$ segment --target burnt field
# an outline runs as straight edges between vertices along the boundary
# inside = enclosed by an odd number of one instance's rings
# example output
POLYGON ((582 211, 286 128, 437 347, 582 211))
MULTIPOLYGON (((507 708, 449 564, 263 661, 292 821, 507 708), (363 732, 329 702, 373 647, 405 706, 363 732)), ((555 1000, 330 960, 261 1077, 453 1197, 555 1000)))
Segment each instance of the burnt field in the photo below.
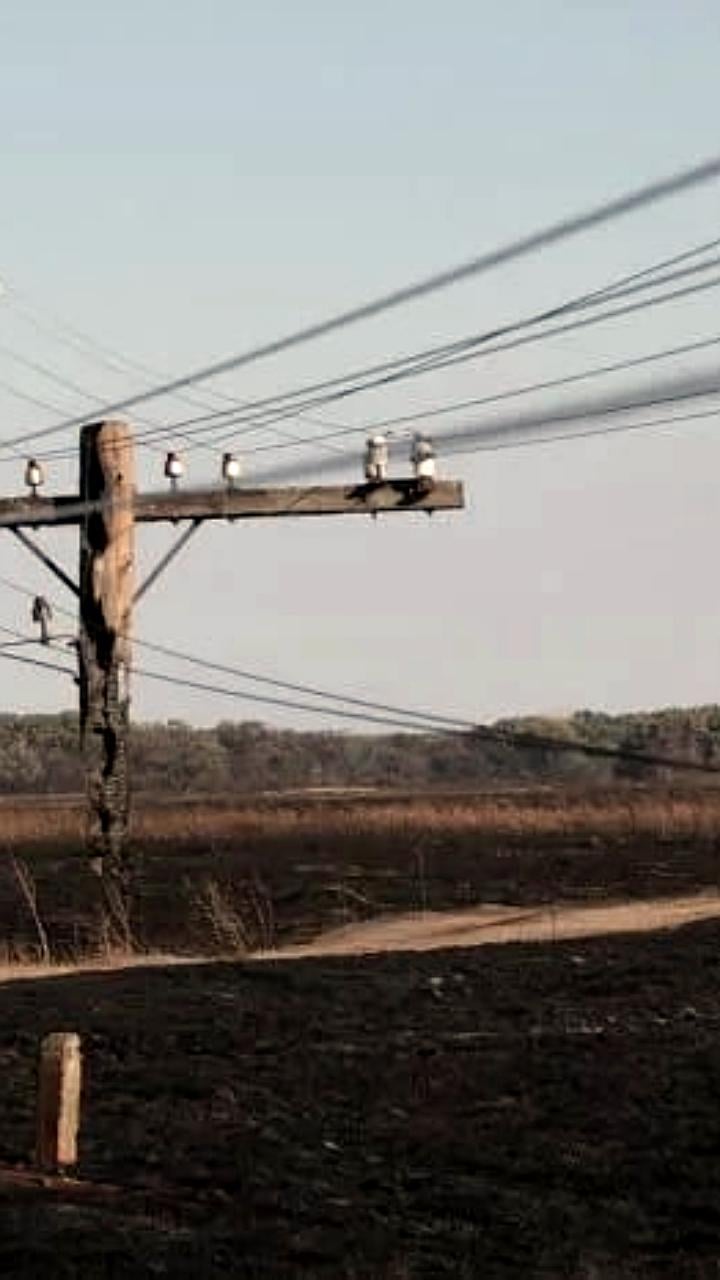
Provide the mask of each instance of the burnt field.
MULTIPOLYGON (((607 789, 534 788, 467 793, 348 792, 252 797, 222 804, 202 798, 160 804, 149 798, 137 805, 133 828, 135 872, 131 927, 137 946, 193 954, 236 954, 310 939, 324 929, 398 912, 461 909, 479 903, 526 905, 596 902, 683 894, 717 887, 720 837, 720 792, 635 787, 607 789)), ((67 959, 98 950, 97 885, 83 852, 83 813, 80 801, 44 798, 42 802, 10 800, 0 803, 0 908, 6 961, 37 957, 37 930, 21 880, 27 871, 54 959, 67 959)))
MULTIPOLYGON (((531 792, 477 796, 269 798, 218 808, 201 801, 140 811, 134 836, 143 851, 134 906, 137 942, 210 957, 206 962, 5 981, 0 984, 0 1274, 19 1277, 238 1277, 256 1280, 426 1280, 488 1276, 599 1277, 718 1276, 720 1251, 720 924, 707 922, 664 932, 546 943, 286 961, 243 959, 243 950, 305 940, 333 926, 398 911, 455 908, 481 903, 605 903, 716 890, 720 797, 630 789, 609 793, 531 792), (41 1183, 29 1174, 37 1046, 45 1031, 80 1031, 87 1061, 78 1181, 41 1183)), ((42 810, 6 806, 0 918, 7 920, 8 959, 37 958, 37 939, 11 860, 28 869, 54 956, 90 949, 92 912, 76 808, 42 810)))
POLYGON ((22 1165, 31 1142, 34 1057, 38 1038, 46 1030, 69 1026, 83 1033, 88 1069, 79 1185, 22 1186, 7 1173, 0 1181, 0 1267, 6 1276, 110 1276, 383 1278, 516 1276, 716 1276, 720 1246, 720 927, 704 925, 663 935, 537 947, 509 947, 329 961, 204 965, 15 982, 0 989, 0 1038, 3 1080, 0 1156, 7 1171, 22 1165))

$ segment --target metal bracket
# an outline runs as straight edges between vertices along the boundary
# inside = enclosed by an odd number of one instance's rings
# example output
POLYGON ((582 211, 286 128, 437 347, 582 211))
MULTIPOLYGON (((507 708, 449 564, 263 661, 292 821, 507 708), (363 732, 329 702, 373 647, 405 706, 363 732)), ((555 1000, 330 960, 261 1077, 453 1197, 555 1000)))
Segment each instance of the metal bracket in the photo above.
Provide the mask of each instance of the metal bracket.
POLYGON ((54 561, 51 556, 35 543, 29 535, 16 526, 12 526, 11 531, 24 547, 29 551, 65 585, 76 597, 80 594, 78 586, 63 568, 54 561))
POLYGON ((163 556, 136 591, 133 598, 133 603, 137 603, 155 583, 164 571, 184 547, 203 522, 203 518, 195 518, 163 556))

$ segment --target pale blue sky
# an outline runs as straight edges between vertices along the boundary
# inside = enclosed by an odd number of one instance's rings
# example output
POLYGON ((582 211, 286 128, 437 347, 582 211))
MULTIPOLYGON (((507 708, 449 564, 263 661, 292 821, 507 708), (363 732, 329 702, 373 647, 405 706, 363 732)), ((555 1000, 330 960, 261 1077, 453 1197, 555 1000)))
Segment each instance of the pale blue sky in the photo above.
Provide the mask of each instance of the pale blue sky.
MULTIPOLYGON (((129 1, 123 4, 4 0, 0 8, 0 276, 10 291, 0 308, 0 343, 80 384, 102 402, 138 386, 33 328, 12 301, 16 294, 136 360, 177 372, 250 345, 434 271, 712 154, 720 141, 720 9, 715 0, 462 2, 276 3, 129 1)), ((714 552, 720 533, 720 421, 705 425, 459 459, 445 465, 468 483, 469 510, 451 517, 220 526, 206 529, 138 613, 138 633, 269 674, 473 717, 589 706, 614 709, 720 698, 720 605, 713 583, 714 552)), ((247 398, 507 321, 720 234, 720 183, 635 215, 415 306, 223 380, 221 390, 247 398)), ((359 398, 318 415, 341 425, 502 389, 720 332, 714 293, 686 303, 359 398)), ((1 435, 41 426, 92 404, 0 354, 0 379, 57 406, 57 412, 38 410, 0 389, 1 435)), ((206 721, 244 715, 243 705, 137 684, 135 714, 206 721)), ((5 663, 0 671, 0 696, 6 709, 54 708, 70 701, 62 682, 5 663)), ((4 537, 0 572, 38 587, 49 584, 4 537)), ((26 607, 20 598, 4 592, 0 623, 27 628, 26 607)), ((5 493, 19 488, 18 463, 2 459, 0 484, 5 493)), ((146 560, 174 535, 163 531, 140 534, 146 560)), ((708 357, 661 367, 661 374, 713 367, 708 357)), ((70 487, 74 468, 61 462, 52 469, 53 487, 70 487)), ((205 482, 215 463, 193 454, 191 475, 205 482)), ((73 540, 63 534, 52 541, 73 564, 73 540)), ((143 481, 157 483, 158 456, 144 464, 143 481)), ((311 720, 267 712, 266 719, 299 726, 311 720)), ((162 402, 159 412, 176 418, 193 410, 162 402)), ((558 396, 521 401, 523 410, 558 402, 558 396)))

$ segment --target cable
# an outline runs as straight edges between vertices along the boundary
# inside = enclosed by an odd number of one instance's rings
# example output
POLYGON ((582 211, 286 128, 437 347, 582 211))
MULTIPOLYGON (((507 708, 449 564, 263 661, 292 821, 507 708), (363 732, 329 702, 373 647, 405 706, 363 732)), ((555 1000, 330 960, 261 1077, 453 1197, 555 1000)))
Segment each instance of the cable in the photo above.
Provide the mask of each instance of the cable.
MULTIPOLYGON (((178 428, 213 419, 218 415, 205 415, 201 418, 188 419, 154 431, 135 433, 134 443, 141 448, 146 441, 177 432, 193 442, 203 434, 215 434, 214 448, 218 448, 230 440, 267 427, 280 420, 299 416, 301 410, 327 404, 361 392, 468 360, 486 356, 550 338, 685 297, 720 285, 719 278, 670 292, 656 298, 644 299, 595 316, 569 322, 541 332, 527 335, 444 359, 417 364, 350 387, 343 386, 337 393, 297 402, 269 417, 263 412, 254 414, 259 426, 245 426, 241 433, 233 431, 217 436, 218 426, 180 433, 178 428)), ((465 347, 470 343, 482 344, 495 339, 499 333, 508 333, 541 323, 551 314, 557 315, 578 309, 579 301, 574 299, 552 309, 496 330, 452 345, 465 347)), ((359 428, 343 426, 318 436, 296 438, 293 444, 326 444, 329 440, 358 433, 359 428)), ((351 374, 304 387, 305 392, 344 383, 351 374)), ((302 389, 251 403, 251 407, 272 406, 280 399, 301 393, 302 389)), ((72 457, 75 451, 64 448, 43 453, 46 459, 72 457)), ((394 361, 370 367, 376 369, 396 367, 412 357, 404 357, 402 361, 394 361)), ((232 424, 252 422, 254 417, 246 415, 232 419, 232 424)), ((272 444, 261 448, 268 449, 291 447, 272 444)), ((222 428, 230 424, 225 421, 222 428)))
MULTIPOLYGON (((154 381, 167 376, 138 361, 110 349, 58 317, 52 317, 52 323, 42 323, 42 313, 13 288, 9 293, 9 301, 15 311, 28 321, 41 333, 51 336, 54 341, 75 351, 117 373, 138 372, 145 378, 154 381)), ((48 367, 28 361, 9 347, 0 347, 7 356, 27 365, 43 375, 102 405, 103 400, 74 383, 70 383, 48 367)), ((178 393, 178 398, 192 406, 208 409, 215 409, 218 401, 233 406, 233 411, 243 410, 245 401, 214 388, 209 394, 214 398, 215 405, 208 398, 186 393, 178 393)), ((707 246, 699 247, 682 256, 698 255, 707 246)), ((193 447, 205 448, 203 441, 198 441, 193 447)), ((293 439, 289 434, 278 431, 278 435, 293 439)), ((57 406, 52 406, 53 412, 64 412, 57 406)), ((150 422, 151 426, 159 427, 162 424, 150 422)), ((309 417, 305 420, 310 424, 314 421, 309 417)), ((8 293, 3 300, 8 301, 8 293)))
MULTIPOLYGON (((515 343, 505 343, 489 348, 487 344, 529 328, 533 329, 570 313, 604 305, 609 301, 625 297, 720 263, 719 259, 685 271, 640 284, 632 282, 657 270, 659 264, 634 273, 593 292, 574 297, 508 324, 406 355, 249 402, 241 415, 232 410, 224 410, 179 420, 162 429, 165 435, 175 429, 214 424, 217 430, 247 422, 260 422, 262 426, 289 416, 299 416, 299 410, 320 405, 409 377, 432 371, 484 355, 511 348, 515 343), (337 395, 317 397, 315 393, 341 387, 337 395), (286 406, 275 418, 266 415, 286 406), (299 396, 314 397, 297 403, 299 396), (478 354, 477 347, 488 348, 478 354)), ((597 323, 715 287, 720 283, 719 278, 641 301, 628 308, 618 308, 585 321, 532 335, 527 341, 537 341, 592 323, 597 323)), ((203 432, 189 431, 188 436, 198 439, 203 432)), ((230 436, 216 437, 218 444, 230 436)))
MULTIPOLYGON (((149 389, 107 404, 102 411, 104 415, 123 411, 158 397, 173 393, 262 359, 272 356, 445 289, 492 269, 671 196, 720 177, 720 157, 716 156, 707 161, 649 184, 579 214, 568 217, 506 245, 335 315, 323 321, 315 322, 287 335, 218 361, 149 389)), ((80 417, 17 436, 5 442, 6 448, 49 436, 73 426, 82 425, 84 419, 80 417)))
POLYGON ((720 405, 714 409, 688 414, 652 419, 643 422, 582 429, 578 431, 560 433, 520 440, 490 442, 483 444, 469 445, 465 448, 451 449, 451 456, 464 456, 468 454, 486 452, 495 452, 510 449, 518 449, 572 440, 625 433, 665 426, 681 425, 688 422, 720 417, 720 405))
MULTIPOLYGON (((331 693, 246 672, 149 642, 135 641, 150 649, 209 669, 233 673, 281 688, 305 690, 314 696, 369 708, 363 711, 352 711, 339 707, 322 707, 285 698, 257 694, 133 666, 133 674, 157 682, 246 701, 317 714, 328 714, 338 718, 433 734, 462 733, 501 746, 526 750, 550 750, 608 759, 620 759, 650 766, 705 773, 719 773, 720 766, 646 752, 554 738, 550 736, 475 724, 469 721, 395 708, 345 695, 331 693), (389 709, 393 714, 391 718, 373 714, 370 708, 377 710, 389 709)), ((0 656, 59 671, 74 677, 74 673, 67 667, 12 655, 0 649, 0 656)), ((9 580, 5 583, 22 594, 32 594, 9 580)))
POLYGON ((0 647, 0 659, 8 660, 20 663, 34 667, 63 673, 75 679, 75 675, 74 671, 66 666, 38 659, 22 656, 18 654, 9 652, 4 647, 0 647))
MULTIPOLYGON (((472 722, 421 711, 410 710, 345 695, 338 695, 306 685, 295 684, 195 657, 185 652, 133 636, 134 644, 149 651, 207 669, 237 676, 246 680, 284 690, 340 702, 374 711, 387 712, 402 718, 404 722, 413 719, 437 725, 472 728, 472 722)), ((1 584, 30 599, 35 594, 10 579, 0 576, 1 584)), ((313 710, 312 704, 288 704, 292 709, 313 710)), ((72 613, 63 607, 55 606, 57 612, 72 618, 72 613)), ((152 678, 153 674, 134 667, 134 671, 152 678)), ((283 705, 282 700, 279 704, 273 698, 270 705, 283 705)), ((10 632, 14 635, 21 636, 20 632, 10 632)), ((378 722, 377 717, 372 717, 374 722, 378 722)), ((254 700, 254 696, 249 694, 250 700, 254 700)), ((315 707, 315 712, 322 709, 315 707)))
MULTIPOLYGON (((332 431, 324 437, 325 441, 359 433, 371 433, 400 425, 413 424, 460 411, 466 408, 484 406, 536 392, 555 389, 582 381, 626 371, 630 369, 710 348, 720 344, 720 333, 710 338, 656 351, 645 355, 594 367, 553 379, 525 385, 488 396, 478 397, 456 401, 411 413, 367 421, 361 424, 332 431)), ((247 455, 293 447, 289 444, 255 446, 245 451, 247 455)), ((315 437, 306 437, 293 442, 298 445, 315 443, 315 437)))
POLYGON ((475 723, 456 717, 445 716, 423 710, 413 710, 345 694, 337 694, 314 686, 286 681, 233 666, 197 657, 186 652, 157 643, 144 640, 135 640, 140 647, 167 657, 213 671, 291 692, 309 695, 323 700, 338 701, 353 706, 421 720, 425 722, 454 728, 463 727, 471 730, 475 723))
MULTIPOLYGON (((589 757, 627 761, 655 767, 666 767, 674 770, 715 774, 720 773, 720 766, 691 760, 659 755, 654 753, 561 739, 519 731, 479 725, 463 731, 473 738, 509 748, 527 750, 544 750, 583 755, 589 757)), ((135 673, 144 677, 176 686, 238 699, 324 714, 331 714, 343 718, 398 726, 416 731, 423 731, 429 734, 450 733, 450 730, 440 730, 435 724, 427 727, 398 720, 382 719, 367 712, 342 711, 335 708, 319 708, 310 704, 300 704, 284 699, 252 694, 227 687, 173 676, 140 668, 134 668, 135 673)))
MULTIPOLYGON (((608 297, 619 298, 630 292, 653 287, 666 278, 656 274, 664 268, 701 252, 707 246, 701 245, 615 280, 609 284, 502 327, 448 344, 331 379, 248 403, 242 414, 225 410, 179 420, 169 426, 135 434, 136 445, 177 432, 194 447, 202 433, 179 431, 194 424, 223 421, 222 426, 257 421, 263 428, 288 417, 300 417, 303 408, 326 404, 341 398, 454 363, 452 355, 462 351, 461 360, 512 348, 516 342, 502 343, 478 353, 473 347, 485 344, 501 336, 544 323, 549 319, 606 302, 608 297), (338 395, 318 396, 297 404, 297 395, 337 386, 343 387, 338 395), (347 380, 379 371, 391 371, 376 379, 353 387, 346 387, 347 380), (275 407, 293 396, 296 402, 283 411, 275 413, 275 407), (450 353, 441 362, 436 353, 450 353), (646 283, 638 287, 638 279, 645 279, 646 283)), ((597 323, 647 306, 656 305, 717 285, 720 281, 710 281, 708 285, 702 284, 606 313, 584 323, 597 323)), ((355 433, 356 428, 343 426, 321 436, 295 437, 284 448, 296 444, 317 443, 327 448, 330 438, 355 433)), ((564 325, 525 340, 538 341, 567 331, 576 326, 564 325)), ((63 449, 44 453, 45 459, 70 456, 73 451, 63 449)), ((216 440, 215 447, 237 434, 232 432, 216 440)), ((245 426, 243 434, 260 429, 245 426)), ((704 269, 710 264, 704 263, 692 270, 704 269)))
MULTIPOLYGON (((270 402, 271 417, 263 413, 255 415, 260 427, 243 425, 243 430, 213 435, 216 448, 258 429, 262 429, 285 418, 297 416, 299 411, 319 407, 345 399, 355 395, 464 363, 546 340, 657 306, 720 287, 720 276, 708 281, 668 292, 658 297, 645 299, 595 315, 571 321, 537 333, 533 332, 491 345, 500 332, 510 332, 538 324, 546 319, 547 313, 501 330, 496 330, 474 340, 474 346, 458 353, 401 368, 348 387, 344 386, 336 392, 293 403, 285 409, 273 412, 270 402)), ((196 440, 200 435, 217 432, 218 427, 187 432, 186 437, 196 440)), ((254 422, 254 418, 245 416, 222 423, 223 427, 254 422)), ((305 438, 302 443, 319 443, 316 438, 305 438)), ((329 433, 320 438, 325 442, 335 434, 329 433)), ((332 379, 326 385, 334 384, 345 379, 332 379)), ((173 427, 163 429, 164 434, 172 433, 173 427)), ((264 402, 258 401, 255 406, 261 407, 264 402)), ((342 429, 353 433, 355 428, 342 429)), ((183 427, 187 426, 188 420, 184 420, 183 427)), ((317 390, 324 384, 316 384, 317 390)))
MULTIPOLYGON (((490 425, 484 420, 435 436, 436 445, 450 456, 464 452, 474 452, 473 448, 456 447, 466 441, 478 442, 481 448, 486 441, 494 441, 521 431, 546 431, 556 425, 633 412, 658 405, 679 403, 695 398, 700 399, 720 394, 720 379, 692 381, 685 377, 680 379, 667 380, 662 391, 658 383, 658 394, 641 393, 625 399, 594 399, 578 402, 568 409, 563 406, 557 409, 501 419, 490 425)), ((319 461, 314 457, 290 464, 275 466, 264 471, 262 477, 264 483, 281 483, 291 480, 295 482, 310 473, 316 480, 325 473, 335 471, 343 460, 347 463, 355 462, 355 453, 347 450, 331 460, 319 461)), ((577 436, 589 434, 589 430, 572 433, 577 436)))
MULTIPOLYGON (((720 394, 720 381, 717 376, 712 381, 686 377, 669 380, 654 394, 641 393, 624 400, 607 400, 596 399, 577 403, 570 408, 520 417, 515 416, 490 427, 483 421, 444 434, 438 438, 445 446, 492 439, 517 431, 545 429, 557 424, 574 422, 623 413, 628 413, 663 404, 677 403, 695 398, 704 398, 720 394)), ((103 509, 103 500, 87 501, 65 501, 53 510, 43 512, 43 522, 48 525, 78 518, 103 509)), ((328 463, 309 462, 304 465, 316 474, 320 470, 333 469, 351 455, 336 454, 328 463)), ((0 512, 0 527, 11 527, 19 519, 14 508, 5 513, 0 512)), ((288 472, 279 467, 269 474, 272 479, 284 478, 288 472)), ((295 476, 303 469, 294 464, 289 473, 295 476)))
MULTIPOLYGON (((692 760, 658 755, 654 753, 567 740, 513 730, 498 729, 491 726, 474 726, 468 733, 473 738, 511 749, 540 750, 583 755, 589 757, 627 761, 647 766, 708 774, 720 774, 720 767, 692 760)), ((134 668, 135 674, 143 678, 197 691, 213 693, 230 698, 333 716, 431 734, 443 732, 435 724, 428 727, 399 719, 394 720, 359 712, 346 711, 339 708, 320 708, 312 704, 306 704, 211 684, 207 682, 193 681, 141 668, 134 668)), ((68 675, 75 679, 74 672, 65 666, 9 653, 0 648, 0 657, 68 675)))

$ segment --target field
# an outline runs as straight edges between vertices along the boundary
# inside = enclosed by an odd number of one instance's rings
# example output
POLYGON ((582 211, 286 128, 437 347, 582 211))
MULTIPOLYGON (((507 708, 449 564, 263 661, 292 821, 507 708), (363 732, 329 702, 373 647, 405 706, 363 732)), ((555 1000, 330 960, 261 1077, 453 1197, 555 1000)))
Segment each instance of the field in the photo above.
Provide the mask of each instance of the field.
MULTIPOLYGON (((309 793, 261 796, 223 804, 200 797, 161 803, 151 798, 138 804, 132 835, 138 859, 131 927, 138 946, 195 955, 240 952, 311 939, 322 930, 391 913, 461 908, 480 903, 531 905, 677 895, 716 886, 720 791, 659 791, 639 787, 571 791, 547 787, 477 793, 309 793)), ((98 949, 98 926, 93 910, 98 885, 83 853, 83 809, 80 800, 7 800, 0 804, 0 851, 8 855, 0 869, 0 918, 4 924, 5 960, 33 958, 39 938, 17 875, 18 863, 30 873, 54 958, 62 959, 98 949)))
POLYGON ((142 852, 133 922, 138 950, 165 948, 188 963, 24 978, 22 965, 39 957, 39 937, 23 878, 56 961, 86 955, 94 943, 93 880, 80 858, 81 816, 77 805, 4 804, 5 867, 0 886, 8 979, 1 984, 0 1269, 3 1276, 153 1276, 360 1280, 441 1280, 445 1276, 709 1277, 720 1272, 720 923, 711 921, 651 932, 435 950, 271 959, 267 948, 303 944, 339 926, 356 929, 386 914, 484 908, 493 914, 553 904, 559 913, 622 903, 716 894, 720 795, 629 789, 610 792, 504 791, 476 796, 333 795, 266 797, 218 808, 198 799, 171 808, 149 803, 139 811, 134 839, 142 852), (78 1180, 38 1180, 29 1173, 36 1050, 43 1032, 63 1028, 82 1033, 88 1070, 78 1180))

